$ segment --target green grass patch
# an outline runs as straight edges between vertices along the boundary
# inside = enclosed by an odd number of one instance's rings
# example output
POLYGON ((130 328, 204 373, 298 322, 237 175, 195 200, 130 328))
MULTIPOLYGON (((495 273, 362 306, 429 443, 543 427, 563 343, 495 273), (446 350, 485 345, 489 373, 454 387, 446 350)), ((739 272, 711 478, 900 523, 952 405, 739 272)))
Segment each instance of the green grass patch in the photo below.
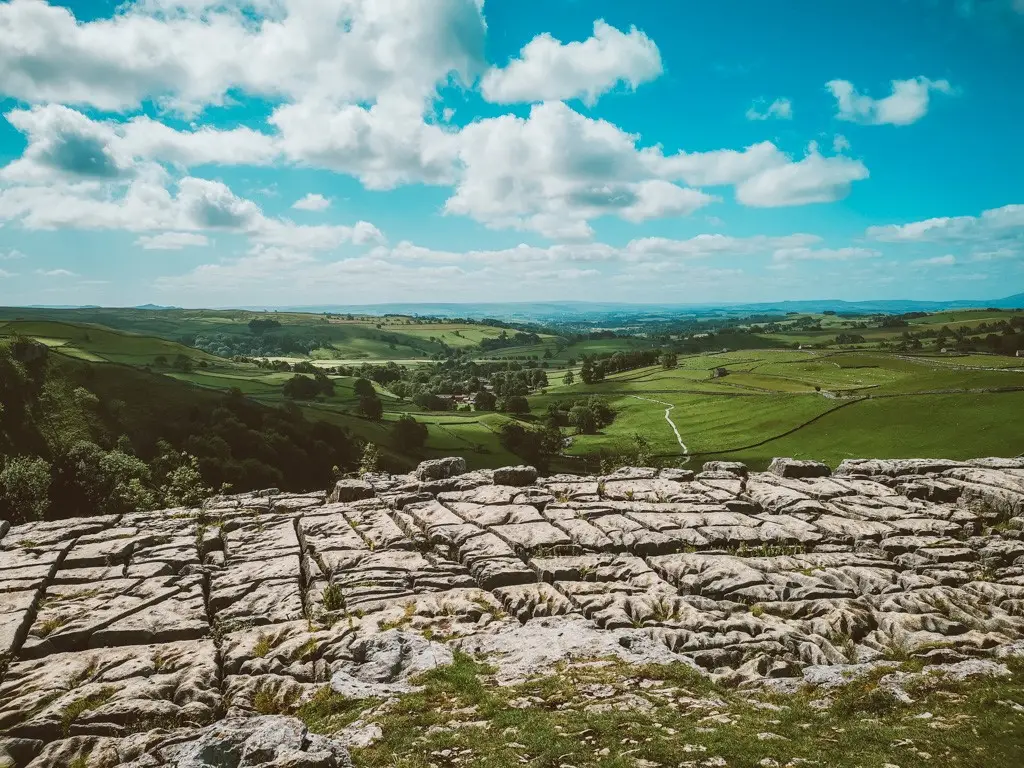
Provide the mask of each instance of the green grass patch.
POLYGON ((355 765, 367 767, 426 768, 431 765, 496 766, 590 766, 622 768, 644 765, 675 766, 726 765, 732 768, 758 768, 768 765, 816 765, 845 768, 893 764, 908 768, 938 765, 960 768, 994 768, 1013 765, 1024 751, 1024 716, 1013 708, 1024 702, 1024 662, 1010 661, 1011 676, 956 682, 922 673, 911 685, 913 704, 902 704, 880 685, 885 669, 827 693, 808 689, 789 695, 717 685, 684 664, 635 667, 609 660, 569 667, 515 686, 497 686, 490 667, 458 653, 453 664, 417 678, 421 691, 400 697, 377 714, 372 708, 381 702, 350 701, 325 688, 297 713, 316 732, 331 734, 360 717, 381 726, 384 738, 369 748, 352 750, 355 765))

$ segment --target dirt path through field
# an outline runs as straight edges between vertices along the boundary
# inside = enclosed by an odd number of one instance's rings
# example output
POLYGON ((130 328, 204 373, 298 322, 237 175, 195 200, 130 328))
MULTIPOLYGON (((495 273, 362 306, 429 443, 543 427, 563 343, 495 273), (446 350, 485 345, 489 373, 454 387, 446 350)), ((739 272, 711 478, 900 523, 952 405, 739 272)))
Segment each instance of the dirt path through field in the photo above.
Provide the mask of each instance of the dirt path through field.
POLYGON ((634 395, 630 395, 632 398, 658 404, 666 407, 665 414, 665 418, 674 433, 685 459, 684 463, 688 462, 690 458, 688 449, 682 439, 679 431, 676 425, 671 418, 670 413, 676 406, 672 404, 634 395))

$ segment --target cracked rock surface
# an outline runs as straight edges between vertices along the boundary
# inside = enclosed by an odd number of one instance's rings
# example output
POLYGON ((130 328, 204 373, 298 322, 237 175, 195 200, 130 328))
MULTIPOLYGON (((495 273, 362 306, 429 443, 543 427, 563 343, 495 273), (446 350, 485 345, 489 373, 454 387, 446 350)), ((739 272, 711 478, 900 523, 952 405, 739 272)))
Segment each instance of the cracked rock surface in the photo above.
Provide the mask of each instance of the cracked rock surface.
POLYGON ((409 476, 374 474, 340 482, 330 493, 286 494, 268 491, 210 499, 203 507, 0 527, 0 765, 29 766, 349 766, 343 743, 308 733, 300 721, 283 715, 327 687, 352 698, 395 695, 415 688, 415 675, 451 661, 453 650, 486 655, 501 681, 514 682, 554 668, 560 661, 615 656, 636 663, 682 662, 718 679, 785 689, 828 680, 899 656, 960 673, 1024 645, 1024 459, 846 461, 834 472, 815 462, 778 459, 762 474, 732 463, 712 462, 701 472, 627 467, 604 477, 538 476, 530 466, 467 473, 461 458, 427 462, 409 476))

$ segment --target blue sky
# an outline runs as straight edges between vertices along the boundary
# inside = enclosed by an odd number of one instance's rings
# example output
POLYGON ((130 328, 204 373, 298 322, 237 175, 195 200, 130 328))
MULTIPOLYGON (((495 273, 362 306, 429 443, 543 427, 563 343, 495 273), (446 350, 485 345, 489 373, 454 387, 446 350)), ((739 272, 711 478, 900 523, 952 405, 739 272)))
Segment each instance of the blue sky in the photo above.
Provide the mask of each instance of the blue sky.
POLYGON ((714 302, 828 298, 997 298, 1024 290, 1024 0, 864 0, 860 2, 689 2, 585 0, 144 0, 134 2, 9 0, 0 11, 0 304, 166 304, 200 306, 447 301, 592 300, 714 302))

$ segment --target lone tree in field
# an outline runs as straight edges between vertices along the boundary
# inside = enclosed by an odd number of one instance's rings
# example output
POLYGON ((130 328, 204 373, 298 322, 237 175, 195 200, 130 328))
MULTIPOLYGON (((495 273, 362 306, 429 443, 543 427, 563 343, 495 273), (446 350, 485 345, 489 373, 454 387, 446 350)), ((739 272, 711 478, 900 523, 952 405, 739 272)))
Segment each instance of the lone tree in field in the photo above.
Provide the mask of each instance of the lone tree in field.
POLYGON ((355 394, 360 397, 376 397, 376 392, 371 382, 364 378, 359 378, 354 381, 353 387, 355 394))
POLYGON ((662 368, 667 370, 676 368, 678 365, 678 357, 676 353, 669 351, 665 351, 661 356, 661 362, 662 368))
POLYGON ((393 442, 398 449, 406 453, 416 453, 422 449, 428 437, 428 429, 426 425, 419 422, 409 415, 402 415, 395 423, 392 429, 393 442))
POLYGON ((573 385, 575 382, 575 378, 574 374, 572 370, 568 370, 565 374, 563 380, 564 385, 569 386, 573 385))
POLYGON ((383 415, 383 404, 377 396, 371 397, 362 397, 359 402, 359 410, 365 417, 373 421, 380 421, 383 415))

